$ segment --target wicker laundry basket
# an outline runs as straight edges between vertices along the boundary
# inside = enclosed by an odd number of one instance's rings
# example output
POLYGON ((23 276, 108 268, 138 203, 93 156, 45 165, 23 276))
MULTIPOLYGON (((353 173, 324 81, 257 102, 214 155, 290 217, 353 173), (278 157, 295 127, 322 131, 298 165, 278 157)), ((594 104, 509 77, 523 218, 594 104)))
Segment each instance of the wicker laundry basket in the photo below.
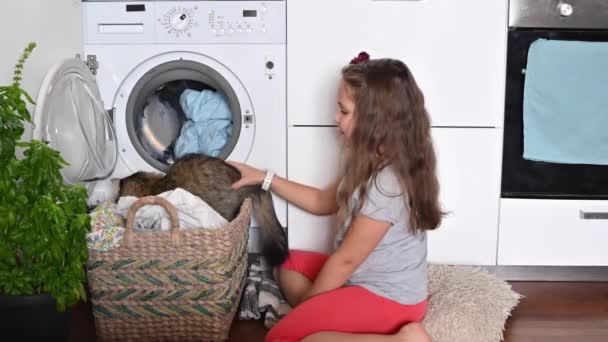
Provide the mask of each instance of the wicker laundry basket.
POLYGON ((237 217, 225 227, 218 229, 204 229, 180 230, 177 212, 171 203, 160 197, 151 196, 140 199, 129 210, 123 243, 120 247, 106 252, 90 250, 87 270, 97 334, 100 340, 133 340, 148 341, 169 340, 224 341, 228 339, 229 330, 240 300, 247 266, 247 247, 251 208, 250 199, 244 202, 237 217), (142 205, 154 204, 163 206, 170 215, 172 223, 171 231, 133 232, 133 225, 136 212, 142 205))

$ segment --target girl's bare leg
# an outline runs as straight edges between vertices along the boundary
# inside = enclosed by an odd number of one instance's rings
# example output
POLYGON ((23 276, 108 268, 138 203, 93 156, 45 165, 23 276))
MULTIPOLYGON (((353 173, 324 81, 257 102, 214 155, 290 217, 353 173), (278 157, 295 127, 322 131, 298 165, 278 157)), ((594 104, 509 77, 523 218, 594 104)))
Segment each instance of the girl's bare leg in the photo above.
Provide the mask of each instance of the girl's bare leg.
POLYGON ((287 301, 293 308, 299 304, 300 304, 302 296, 309 290, 313 283, 306 277, 300 273, 283 268, 282 267, 275 268, 273 273, 277 282, 287 301))

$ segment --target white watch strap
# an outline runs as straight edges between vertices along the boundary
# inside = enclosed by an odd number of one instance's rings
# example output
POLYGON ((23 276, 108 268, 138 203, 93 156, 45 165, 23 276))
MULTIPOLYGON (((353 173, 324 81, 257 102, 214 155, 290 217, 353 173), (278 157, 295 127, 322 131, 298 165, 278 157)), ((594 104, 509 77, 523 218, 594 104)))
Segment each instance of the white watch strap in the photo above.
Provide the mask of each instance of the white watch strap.
POLYGON ((266 173, 265 177, 261 186, 262 190, 267 191, 269 190, 272 180, 274 176, 274 172, 271 170, 267 170, 266 173))

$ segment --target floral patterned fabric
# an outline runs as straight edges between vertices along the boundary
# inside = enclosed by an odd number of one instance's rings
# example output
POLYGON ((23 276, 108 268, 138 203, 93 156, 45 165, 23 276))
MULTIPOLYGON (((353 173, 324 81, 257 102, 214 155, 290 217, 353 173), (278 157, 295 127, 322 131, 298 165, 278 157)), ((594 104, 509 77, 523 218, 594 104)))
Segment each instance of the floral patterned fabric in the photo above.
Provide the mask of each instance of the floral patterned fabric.
POLYGON ((91 218, 91 232, 87 236, 87 240, 88 248, 91 249, 101 251, 107 251, 119 247, 122 242, 124 231, 124 219, 117 213, 116 206, 113 202, 104 202, 96 208, 89 214, 91 218))

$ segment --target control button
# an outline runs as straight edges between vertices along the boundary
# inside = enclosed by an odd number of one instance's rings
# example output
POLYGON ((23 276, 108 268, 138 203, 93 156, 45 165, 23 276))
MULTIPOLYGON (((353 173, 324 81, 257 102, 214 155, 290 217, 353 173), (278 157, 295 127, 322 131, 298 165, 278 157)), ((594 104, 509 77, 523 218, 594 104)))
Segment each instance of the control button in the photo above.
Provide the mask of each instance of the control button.
POLYGON ((567 3, 562 3, 560 4, 559 5, 559 9, 561 16, 567 17, 573 14, 573 7, 571 4, 567 3))
POLYGON ((272 79, 272 76, 276 73, 274 59, 275 61, 275 57, 271 55, 267 55, 269 56, 265 56, 265 74, 270 78, 268 79, 272 79))

